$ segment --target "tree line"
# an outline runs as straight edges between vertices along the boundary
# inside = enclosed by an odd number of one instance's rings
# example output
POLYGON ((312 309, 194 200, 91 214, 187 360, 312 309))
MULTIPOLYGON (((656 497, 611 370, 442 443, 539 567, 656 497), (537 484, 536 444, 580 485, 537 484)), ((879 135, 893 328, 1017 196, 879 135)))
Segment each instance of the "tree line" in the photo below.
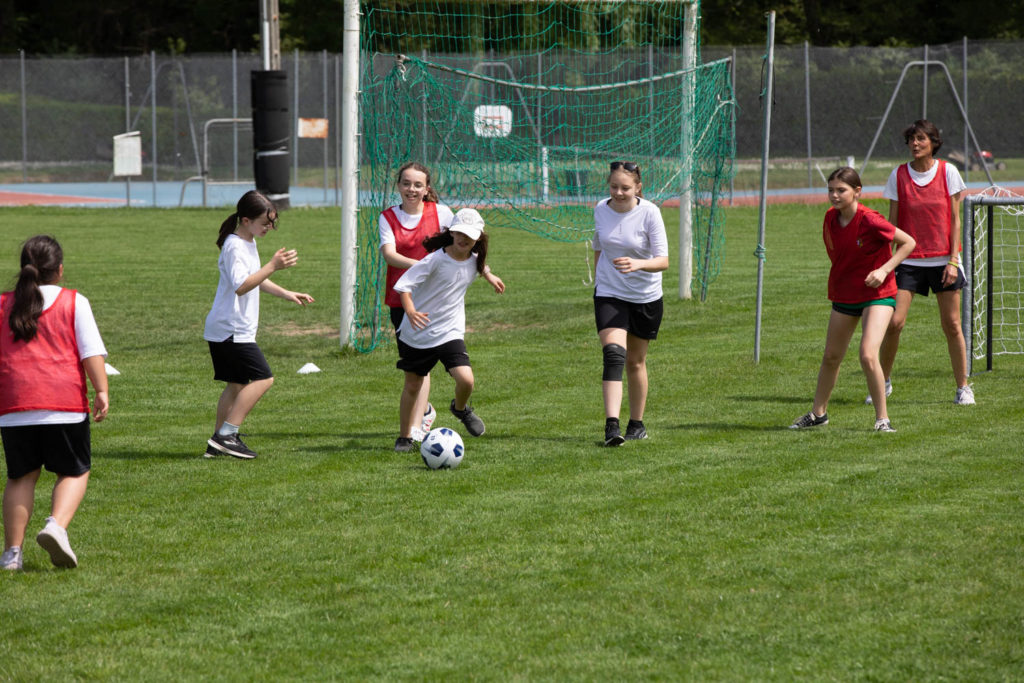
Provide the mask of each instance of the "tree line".
MULTIPOLYGON (((50 0, 44 3, 21 0, 0 0, 0 53, 24 52, 37 55, 137 55, 155 51, 159 53, 259 52, 260 44, 260 0, 219 0, 212 2, 177 0, 141 4, 134 0, 50 0)), ((704 0, 701 7, 701 40, 704 45, 757 45, 765 43, 766 12, 776 11, 776 43, 782 45, 808 43, 819 46, 901 46, 948 43, 962 38, 1019 40, 1024 37, 1024 0, 981 0, 969 3, 875 0, 704 0)), ((341 50, 343 0, 280 0, 282 50, 341 50)), ((491 2, 478 0, 363 0, 364 11, 376 7, 427 7, 437 14, 493 11, 497 17, 511 5, 545 6, 544 0, 491 2)), ((499 22, 489 27, 500 42, 515 41, 516 24, 499 22)))

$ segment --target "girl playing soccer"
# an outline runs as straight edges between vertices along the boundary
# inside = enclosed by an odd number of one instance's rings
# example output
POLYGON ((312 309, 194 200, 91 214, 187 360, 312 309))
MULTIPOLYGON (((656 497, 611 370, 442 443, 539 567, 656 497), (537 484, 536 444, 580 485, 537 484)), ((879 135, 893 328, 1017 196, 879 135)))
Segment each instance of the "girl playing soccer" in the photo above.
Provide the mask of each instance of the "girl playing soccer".
POLYGON ((14 291, 0 295, 0 426, 8 476, 3 498, 5 548, 0 559, 0 569, 22 570, 22 544, 33 509, 35 487, 43 466, 58 476, 52 493, 51 514, 36 539, 57 567, 77 567, 77 558, 69 544, 67 528, 85 494, 91 467, 91 446, 86 376, 94 389, 93 417, 97 423, 106 417, 109 407, 108 386, 105 365, 106 352, 87 298, 75 291, 58 286, 64 274, 62 248, 51 236, 35 236, 26 241, 21 252, 21 268, 14 291))
POLYGON ((602 390, 606 420, 604 442, 606 446, 619 446, 627 440, 647 439, 647 432, 643 420, 648 388, 646 357, 650 341, 656 339, 663 314, 662 273, 669 265, 666 230, 658 206, 642 198, 641 171, 635 162, 611 162, 608 180, 610 197, 598 203, 594 210, 595 229, 592 245, 595 252, 595 286, 594 301, 596 325, 603 354, 602 390), (619 422, 623 390, 622 379, 624 367, 628 376, 630 417, 625 436, 621 434, 619 422))
POLYGON ((967 188, 953 164, 933 158, 942 145, 941 133, 931 121, 917 120, 903 131, 903 135, 912 157, 911 161, 892 170, 882 195, 890 201, 888 220, 916 239, 918 247, 896 269, 896 299, 895 310, 881 346, 881 356, 887 396, 892 392, 891 375, 901 335, 913 297, 917 294, 927 296, 930 290, 935 293, 956 387, 954 404, 972 406, 975 402, 973 388, 968 384, 966 346, 961 326, 960 291, 967 283, 960 264, 961 230, 960 206, 962 191, 967 188))
POLYGON ((315 301, 309 294, 291 291, 274 284, 269 277, 276 271, 294 266, 297 262, 296 250, 279 249, 268 263, 261 268, 255 240, 276 228, 277 212, 271 201, 257 191, 248 191, 239 199, 235 212, 222 223, 216 244, 220 250, 218 265, 220 275, 216 296, 205 324, 204 339, 208 341, 216 379, 227 383, 217 405, 215 433, 208 441, 205 457, 213 457, 222 453, 246 460, 258 456, 239 437, 239 428, 247 415, 273 383, 273 375, 263 354, 255 342, 259 313, 259 291, 302 305, 315 301))
POLYGON ((832 263, 828 281, 828 297, 832 303, 824 353, 819 372, 812 410, 795 421, 789 428, 802 429, 828 424, 827 405, 836 382, 841 364, 859 320, 862 327, 860 361, 875 408, 875 431, 895 432, 888 417, 883 375, 879 358, 879 347, 895 307, 896 282, 892 271, 917 246, 914 239, 888 222, 878 213, 859 204, 861 181, 856 170, 842 166, 828 177, 828 195, 833 207, 826 212, 823 224, 823 237, 828 255, 832 263))
MULTIPOLYGON (((408 162, 399 168, 396 177, 396 185, 401 196, 401 203, 384 210, 379 219, 380 253, 387 264, 385 302, 390 307, 390 318, 397 333, 405 314, 394 285, 407 269, 428 254, 422 242, 452 224, 453 214, 449 207, 440 203, 433 187, 429 170, 418 162, 408 162)), ((422 386, 415 402, 417 414, 422 416, 421 422, 412 427, 412 439, 421 441, 425 433, 429 431, 436 416, 436 409, 429 403, 430 377, 428 373, 423 379, 422 386)))
POLYGON ((465 344, 465 293, 477 275, 482 275, 499 295, 506 289, 503 281, 491 273, 486 263, 488 239, 480 213, 473 209, 462 209, 455 216, 449 229, 427 239, 423 246, 430 253, 411 267, 395 284, 404 312, 397 338, 400 358, 396 366, 405 372, 405 381, 400 403, 401 432, 395 443, 395 452, 411 451, 413 442, 412 431, 419 421, 420 413, 416 402, 426 377, 439 360, 455 381, 455 395, 449 409, 464 425, 472 436, 481 436, 486 426, 468 404, 474 385, 474 378, 465 344))

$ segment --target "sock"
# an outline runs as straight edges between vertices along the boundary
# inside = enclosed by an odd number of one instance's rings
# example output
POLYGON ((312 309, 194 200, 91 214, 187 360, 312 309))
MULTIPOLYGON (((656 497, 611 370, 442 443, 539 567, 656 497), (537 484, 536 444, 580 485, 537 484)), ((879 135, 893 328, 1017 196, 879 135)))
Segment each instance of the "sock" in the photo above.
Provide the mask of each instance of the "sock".
POLYGON ((218 434, 223 436, 236 435, 239 430, 239 426, 229 423, 225 421, 222 425, 218 431, 218 434))
POLYGON ((619 425, 619 419, 614 417, 610 417, 606 418, 606 426, 614 425, 617 426, 619 425))
POLYGON ((642 427, 644 426, 642 420, 636 420, 630 419, 628 423, 627 427, 631 426, 642 427))

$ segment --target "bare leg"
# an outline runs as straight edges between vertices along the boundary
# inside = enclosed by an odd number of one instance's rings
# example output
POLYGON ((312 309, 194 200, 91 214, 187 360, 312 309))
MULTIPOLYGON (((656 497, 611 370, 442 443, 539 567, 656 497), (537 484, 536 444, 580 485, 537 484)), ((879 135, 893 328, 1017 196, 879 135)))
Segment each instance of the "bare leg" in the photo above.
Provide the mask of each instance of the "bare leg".
MULTIPOLYGON (((621 380, 615 381, 602 380, 602 391, 606 418, 619 418, 623 394, 623 384, 621 380)), ((618 328, 606 328, 599 331, 599 338, 602 348, 609 344, 617 344, 627 349, 628 358, 628 336, 626 330, 618 328)))
POLYGON ((827 332, 826 343, 817 382, 813 406, 813 412, 820 416, 826 414, 829 400, 836 383, 840 367, 859 319, 833 310, 830 316, 827 332))
POLYGON ((275 380, 271 377, 254 381, 241 387, 232 403, 225 419, 232 424, 240 426, 255 405, 269 389, 275 380))
POLYGON ((244 385, 233 383, 227 383, 218 401, 216 418, 215 433, 218 431, 226 420, 238 394, 244 385))
MULTIPOLYGON (((416 414, 420 417, 420 421, 422 421, 422 416, 426 415, 429 398, 430 389, 431 383, 430 376, 429 374, 423 378, 422 386, 416 398, 416 414)), ((414 423, 414 426, 419 426, 419 423, 414 423)))
POLYGON ((456 410, 464 410, 473 391, 475 382, 473 372, 471 366, 458 366, 453 368, 449 371, 455 382, 455 406, 456 410))
POLYGON ((914 294, 908 290, 898 290, 896 297, 896 305, 891 319, 880 347, 879 355, 883 373, 885 379, 891 379, 892 371, 897 353, 900 336, 905 325, 909 310, 914 294))
POLYGON ((86 492, 89 476, 89 472, 76 476, 58 476, 52 494, 51 515, 60 526, 66 529, 72 520, 86 492))
POLYGON ((866 307, 863 312, 862 321, 862 337, 860 347, 860 362, 866 378, 869 392, 875 409, 876 419, 887 419, 887 400, 885 394, 885 380, 879 356, 880 348, 883 339, 890 324, 894 309, 888 306, 880 305, 866 307))
POLYGON ((417 398, 422 391, 425 377, 406 371, 404 384, 400 402, 400 437, 411 438, 413 427, 418 427, 422 419, 421 414, 417 414, 417 398))
POLYGON ((958 388, 966 386, 968 382, 967 371, 966 345, 962 330, 960 310, 961 292, 958 290, 936 293, 940 314, 942 329, 946 337, 949 356, 955 380, 958 388))
POLYGON ((637 421, 642 421, 644 413, 648 391, 648 377, 646 365, 646 357, 650 341, 628 333, 627 338, 627 355, 626 364, 630 410, 630 418, 637 421))
POLYGON ((5 548, 23 545, 26 529, 34 507, 34 492, 41 470, 36 470, 16 479, 8 479, 5 488, 3 496, 3 513, 5 548))

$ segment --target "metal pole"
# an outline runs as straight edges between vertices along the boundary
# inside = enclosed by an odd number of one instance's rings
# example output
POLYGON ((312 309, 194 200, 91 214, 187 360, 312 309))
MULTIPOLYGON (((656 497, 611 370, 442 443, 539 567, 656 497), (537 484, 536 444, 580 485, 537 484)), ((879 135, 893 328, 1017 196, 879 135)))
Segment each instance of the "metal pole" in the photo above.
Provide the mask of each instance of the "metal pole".
MULTIPOLYGON (((322 55, 323 117, 327 121, 329 112, 328 101, 328 57, 326 49, 323 49, 322 55)), ((329 157, 329 137, 325 136, 323 140, 323 200, 326 206, 328 199, 328 179, 329 157)))
MULTIPOLYGON (((232 118, 238 119, 238 84, 237 61, 237 50, 232 48, 232 118)), ((238 181, 238 128, 237 123, 232 124, 233 136, 233 180, 238 181)))
POLYGON ((359 109, 358 89, 359 83, 359 0, 344 0, 343 42, 342 121, 341 129, 344 133, 342 144, 342 194, 340 263, 341 289, 339 341, 342 347, 351 345, 355 316, 355 292, 357 261, 358 178, 358 141, 357 132, 359 109))
POLYGON ((923 86, 922 95, 922 119, 927 119, 928 84, 928 72, 929 48, 926 43, 924 46, 923 86))
POLYGON ((294 95, 292 111, 292 159, 294 160, 292 178, 292 185, 299 185, 299 49, 295 47, 295 73, 294 95))
POLYGON ((807 164, 808 188, 813 188, 812 163, 811 111, 810 86, 809 57, 809 43, 805 40, 804 45, 805 77, 805 109, 806 131, 807 164))
MULTIPOLYGON (((125 98, 125 132, 129 132, 131 124, 130 121, 130 58, 126 56, 124 59, 125 98)), ((126 206, 130 209, 131 183, 131 176, 125 175, 126 189, 126 206)))
POLYGON ((967 375, 971 376, 973 368, 973 318, 975 283, 976 271, 974 253, 975 247, 975 231, 973 205, 973 199, 971 195, 967 195, 962 203, 962 220, 963 238, 961 243, 963 248, 963 265, 965 273, 970 273, 968 284, 961 298, 961 326, 966 345, 967 375))
MULTIPOLYGON (((736 84, 736 60, 737 56, 736 49, 732 49, 732 58, 730 64, 730 78, 733 91, 733 96, 735 100, 736 84)), ((730 107, 731 115, 731 138, 735 145, 736 135, 736 116, 737 106, 730 107)), ((729 186, 729 205, 732 206, 733 202, 735 187, 735 173, 730 173, 729 186)))
POLYGON ((151 67, 150 71, 151 75, 151 141, 152 173, 152 203, 155 208, 157 205, 158 156, 157 153, 157 103, 156 58, 155 51, 151 51, 151 67))
POLYGON ((754 362, 758 364, 760 355, 761 321, 763 289, 765 226, 768 161, 770 145, 771 111, 773 94, 775 11, 768 13, 768 25, 765 84, 763 107, 763 142, 761 164, 761 187, 759 205, 758 241, 755 253, 758 259, 757 272, 756 307, 754 362))
MULTIPOLYGON (((968 39, 964 35, 962 43, 962 54, 963 72, 962 76, 963 96, 963 104, 965 115, 968 111, 968 39)), ((964 164, 964 182, 967 183, 969 178, 969 170, 970 164, 968 138, 968 126, 965 124, 963 138, 964 164)))
POLYGON ((335 176, 334 182, 335 190, 335 206, 341 206, 340 191, 340 159, 341 127, 339 123, 341 119, 341 106, 340 102, 341 92, 341 55, 335 55, 334 63, 335 63, 334 85, 335 99, 334 137, 335 143, 335 166, 334 164, 335 176))
POLYGON ((992 338, 993 320, 994 264, 995 232, 994 219, 994 207, 990 204, 987 208, 988 229, 987 250, 987 271, 986 276, 987 284, 986 307, 986 370, 991 372, 993 365, 993 347, 992 338))
POLYGON ((695 102, 696 77, 695 73, 697 42, 696 30, 697 24, 697 9, 694 3, 687 3, 684 9, 684 30, 682 50, 682 67, 689 70, 683 77, 683 114, 681 127, 680 152, 680 162, 683 166, 681 177, 679 215, 679 271, 678 294, 680 299, 692 299, 692 284, 693 270, 692 257, 693 247, 692 220, 692 162, 693 156, 692 112, 695 102))
POLYGON ((23 183, 27 183, 28 144, 27 141, 27 104, 26 79, 25 50, 19 50, 20 56, 20 75, 21 97, 21 120, 22 154, 22 165, 23 183))

